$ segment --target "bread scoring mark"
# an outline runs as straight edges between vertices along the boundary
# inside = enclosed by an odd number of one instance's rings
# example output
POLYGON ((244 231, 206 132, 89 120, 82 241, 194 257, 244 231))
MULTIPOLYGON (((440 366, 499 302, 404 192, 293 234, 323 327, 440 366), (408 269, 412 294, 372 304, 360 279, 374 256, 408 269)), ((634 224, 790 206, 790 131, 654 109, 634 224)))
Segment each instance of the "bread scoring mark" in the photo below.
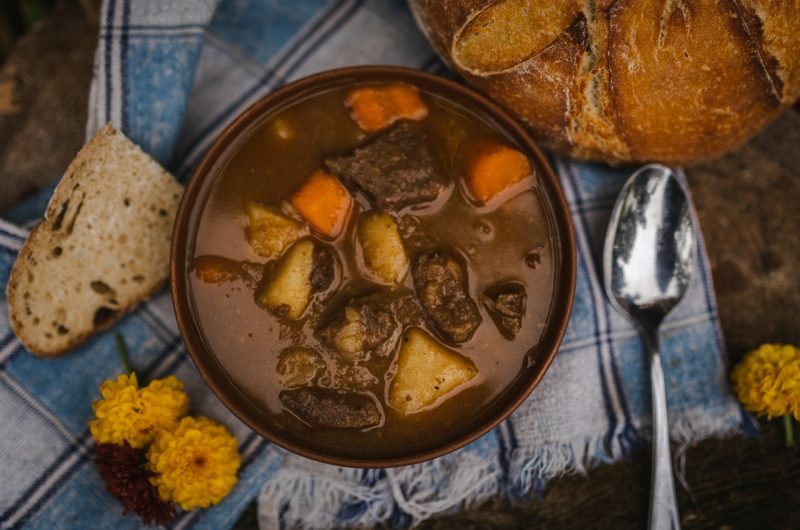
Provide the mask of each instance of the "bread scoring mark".
POLYGON ((629 148, 618 131, 617 124, 614 118, 613 100, 609 97, 610 83, 606 66, 608 62, 606 55, 608 42, 608 8, 611 3, 607 0, 584 0, 582 10, 575 22, 568 30, 574 41, 583 48, 575 81, 568 89, 568 106, 565 118, 565 134, 569 139, 572 153, 581 156, 591 155, 593 151, 604 147, 615 158, 624 159, 629 156, 629 148))
POLYGON ((566 90, 566 96, 564 112, 563 129, 563 134, 569 146, 573 146, 575 142, 573 133, 580 128, 580 124, 577 120, 573 119, 576 112, 580 112, 581 106, 573 104, 574 94, 580 84, 580 76, 587 70, 587 57, 591 57, 591 38, 589 32, 586 15, 584 12, 580 12, 571 25, 567 28, 566 33, 582 51, 582 57, 577 63, 579 71, 575 73, 574 79, 578 82, 566 90))
POLYGON ((656 48, 653 52, 657 52, 664 48, 667 36, 670 21, 675 14, 679 12, 683 17, 685 29, 688 35, 691 29, 691 15, 689 6, 687 0, 667 0, 664 4, 660 17, 659 30, 659 34, 656 48))
MULTIPOLYGON (((606 37, 606 42, 605 59, 608 78, 608 89, 610 105, 610 113, 611 119, 622 143, 626 148, 629 156, 631 151, 631 143, 630 138, 624 126, 624 121, 619 111, 617 102, 619 98, 618 87, 616 81, 617 77, 614 73, 611 57, 615 51, 612 45, 613 41, 621 42, 620 28, 612 22, 626 7, 624 1, 614 1, 610 6, 607 12, 608 29, 606 37)), ((619 49, 615 53, 622 53, 619 49)), ((630 64, 635 61, 629 61, 630 64)))
POLYGON ((751 53, 764 70, 772 90, 773 95, 779 102, 783 97, 784 84, 778 73, 781 67, 778 59, 767 51, 765 47, 767 40, 764 34, 763 27, 763 21, 753 9, 749 9, 741 5, 740 0, 733 0, 733 5, 741 19, 743 28, 746 35, 751 53))
POLYGON ((585 0, 583 9, 580 15, 583 17, 585 30, 585 43, 584 47, 585 51, 584 59, 581 64, 581 74, 587 73, 593 70, 597 67, 600 60, 600 47, 598 31, 598 8, 596 0, 585 0))
POLYGON ((577 45, 583 48, 585 52, 590 53, 590 37, 588 32, 586 15, 582 12, 580 12, 573 22, 566 30, 567 34, 570 35, 577 45))

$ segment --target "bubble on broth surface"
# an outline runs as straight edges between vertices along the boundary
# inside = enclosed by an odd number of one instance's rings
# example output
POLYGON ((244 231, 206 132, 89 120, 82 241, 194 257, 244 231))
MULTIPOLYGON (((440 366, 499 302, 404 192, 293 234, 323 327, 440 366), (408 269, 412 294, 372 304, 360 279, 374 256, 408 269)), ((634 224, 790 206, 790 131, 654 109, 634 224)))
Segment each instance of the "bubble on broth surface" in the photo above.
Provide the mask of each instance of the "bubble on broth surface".
POLYGON ((478 239, 485 241, 489 241, 493 239, 494 235, 494 228, 493 224, 489 221, 485 219, 479 219, 474 222, 473 227, 477 235, 478 239))
POLYGON ((541 252, 537 250, 529 252, 525 259, 525 262, 528 267, 532 269, 536 269, 541 262, 541 252))

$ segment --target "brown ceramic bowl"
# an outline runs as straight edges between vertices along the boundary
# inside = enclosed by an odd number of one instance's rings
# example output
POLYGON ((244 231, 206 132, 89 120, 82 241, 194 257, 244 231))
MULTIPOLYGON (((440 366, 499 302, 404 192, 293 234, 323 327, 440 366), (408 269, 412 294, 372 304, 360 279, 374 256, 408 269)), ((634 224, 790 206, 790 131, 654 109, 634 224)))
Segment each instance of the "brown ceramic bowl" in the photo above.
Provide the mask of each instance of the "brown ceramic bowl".
POLYGON ((479 438, 504 420, 525 400, 540 381, 557 352, 571 314, 575 285, 576 264, 574 235, 566 202, 555 176, 545 157, 518 123, 492 102, 463 85, 417 70, 383 66, 368 66, 330 70, 293 82, 261 99, 236 118, 218 137, 197 168, 181 200, 172 237, 171 260, 172 298, 179 328, 193 361, 213 391, 236 416, 265 438, 292 452, 321 462, 352 467, 389 467, 407 465, 435 458, 455 450, 479 438), (540 176, 541 191, 555 236, 556 284, 549 318, 537 348, 537 357, 495 401, 477 416, 465 420, 463 427, 449 439, 429 449, 385 458, 369 458, 355 452, 347 455, 311 448, 302 440, 278 431, 271 426, 268 416, 239 391, 206 343, 189 295, 188 262, 194 243, 197 223, 208 193, 227 158, 235 151, 240 141, 268 114, 311 93, 358 82, 383 81, 387 78, 410 83, 486 115, 522 148, 536 164, 540 176))

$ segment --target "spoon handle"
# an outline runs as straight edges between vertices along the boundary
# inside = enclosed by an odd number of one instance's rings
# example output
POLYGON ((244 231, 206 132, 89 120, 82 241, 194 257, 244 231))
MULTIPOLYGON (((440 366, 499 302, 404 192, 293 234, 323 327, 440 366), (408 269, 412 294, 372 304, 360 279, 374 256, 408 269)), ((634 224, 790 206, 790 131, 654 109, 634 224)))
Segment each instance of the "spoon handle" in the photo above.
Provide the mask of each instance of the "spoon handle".
POLYGON ((669 441, 667 409, 664 377, 656 332, 652 332, 645 341, 650 351, 650 368, 652 395, 653 450, 652 455, 651 490, 649 517, 649 530, 680 530, 680 526, 674 485, 669 441))

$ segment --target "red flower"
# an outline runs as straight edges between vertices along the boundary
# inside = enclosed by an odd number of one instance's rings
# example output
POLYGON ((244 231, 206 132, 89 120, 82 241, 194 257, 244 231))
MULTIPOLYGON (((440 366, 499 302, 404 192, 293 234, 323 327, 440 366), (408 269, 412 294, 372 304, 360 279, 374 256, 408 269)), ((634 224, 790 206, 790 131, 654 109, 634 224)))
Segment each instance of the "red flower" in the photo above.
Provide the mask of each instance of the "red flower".
POLYGON ((95 463, 99 473, 108 491, 122 503, 125 513, 134 512, 147 524, 165 525, 171 521, 174 514, 172 504, 161 500, 157 490, 150 482, 149 478, 155 475, 144 467, 143 453, 133 449, 126 440, 122 446, 114 444, 101 444, 96 446, 95 455, 95 463))

